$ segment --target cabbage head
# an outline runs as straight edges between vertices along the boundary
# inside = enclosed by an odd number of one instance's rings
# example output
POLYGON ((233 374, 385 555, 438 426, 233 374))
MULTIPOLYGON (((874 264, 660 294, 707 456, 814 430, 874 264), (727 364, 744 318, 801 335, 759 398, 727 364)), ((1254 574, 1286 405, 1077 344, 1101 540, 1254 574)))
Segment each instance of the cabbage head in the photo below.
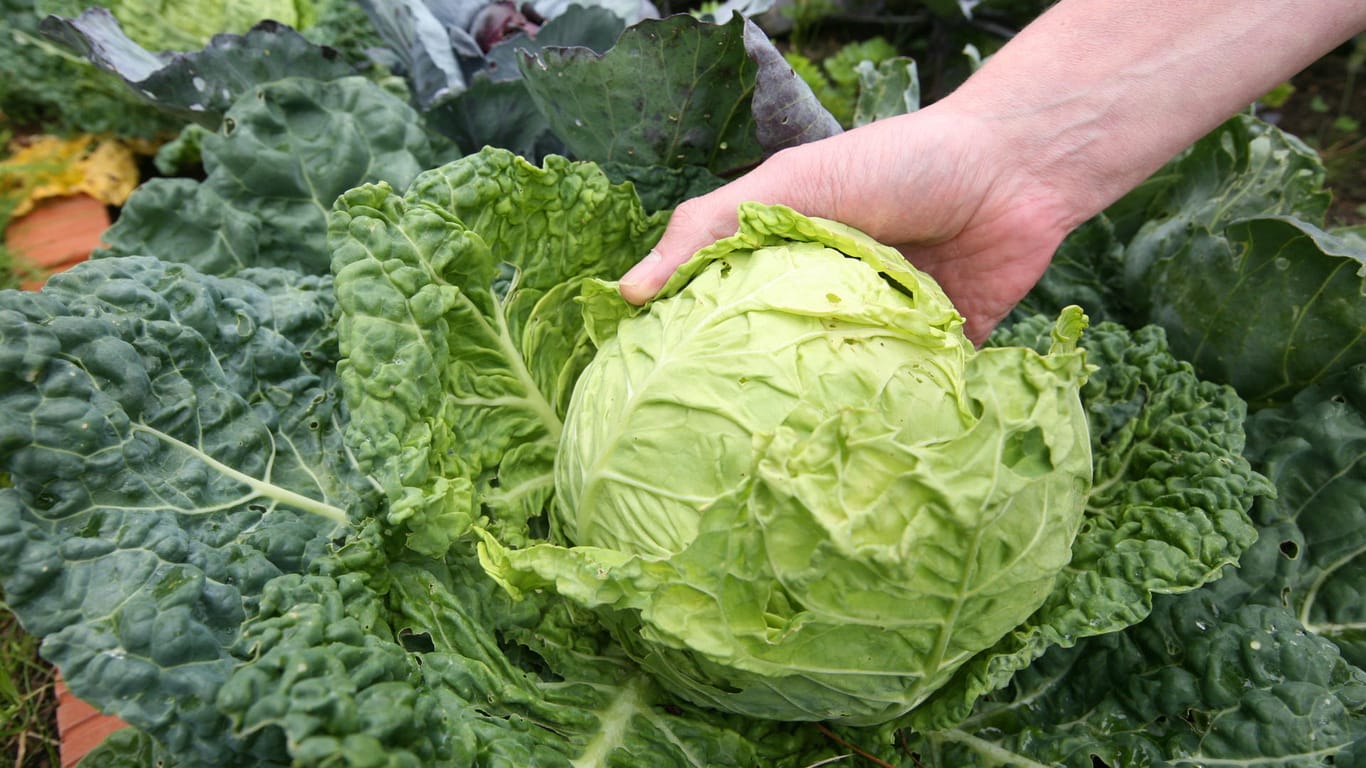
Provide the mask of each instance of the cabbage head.
POLYGON ((1091 480, 1090 442, 1079 390, 1089 371, 1077 340, 1087 320, 1075 306, 1059 316, 1048 355, 1023 348, 975 349, 962 332, 962 318, 931 278, 859 231, 782 208, 748 204, 740 210, 740 232, 697 253, 644 310, 628 306, 609 282, 584 289, 584 319, 598 351, 579 379, 569 405, 555 466, 556 499, 550 542, 512 550, 485 533, 480 555, 486 570, 513 594, 548 588, 596 612, 631 656, 679 695, 704 706, 756 717, 876 725, 906 713, 942 685, 961 664, 1011 631, 1041 605, 1069 558, 1091 480))

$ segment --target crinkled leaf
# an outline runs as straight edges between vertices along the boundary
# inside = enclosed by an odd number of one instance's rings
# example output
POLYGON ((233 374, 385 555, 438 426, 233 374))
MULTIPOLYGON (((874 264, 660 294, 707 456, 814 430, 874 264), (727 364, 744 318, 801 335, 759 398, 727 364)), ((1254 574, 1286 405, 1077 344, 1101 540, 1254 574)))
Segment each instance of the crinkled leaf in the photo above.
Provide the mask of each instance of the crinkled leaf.
POLYGON ((172 768, 180 764, 174 756, 168 753, 152 738, 144 732, 131 726, 121 728, 112 733, 82 757, 77 765, 81 768, 143 768, 154 765, 160 768, 172 768))
POLYGON ((1220 765, 1311 766, 1359 764, 1366 703, 1366 675, 1345 661, 1331 642, 1304 631, 1287 609, 1252 604, 1230 609, 1203 591, 1158 600, 1151 618, 1130 630, 1089 640, 1072 649, 1057 649, 1016 675, 1010 686, 953 729, 910 737, 906 746, 921 754, 923 764, 964 766, 1045 765, 1087 768, 1097 765, 1220 765))
POLYGON ((201 182, 184 179, 155 179, 143 184, 128 202, 95 256, 146 255, 187 263, 204 272, 225 275, 253 266, 289 267, 310 274, 326 274, 330 256, 326 248, 326 216, 337 196, 356 185, 383 180, 404 187, 438 156, 416 113, 399 99, 366 79, 354 77, 330 81, 288 79, 260 86, 243 96, 228 112, 219 131, 201 139, 206 178, 201 182))
POLYGON ((138 96, 181 119, 216 129, 224 114, 240 96, 261 85, 290 76, 325 81, 355 75, 355 68, 340 58, 335 51, 312 44, 294 30, 277 21, 261 21, 243 34, 217 33, 201 50, 187 53, 150 52, 125 35, 117 19, 105 8, 93 7, 74 18, 50 16, 41 23, 42 32, 88 58, 97 65, 122 77, 138 96))
POLYGON ((251 660, 236 670, 218 700, 239 731, 267 730, 278 734, 296 766, 577 766, 642 765, 685 768, 769 766, 800 768, 833 756, 833 746, 817 729, 723 717, 676 703, 603 638, 601 631, 576 620, 563 606, 541 599, 514 603, 483 575, 466 544, 440 561, 407 555, 387 560, 375 526, 369 526, 332 557, 318 561, 315 574, 283 576, 267 585, 258 618, 243 635, 238 652, 251 660))
POLYGON ((427 554, 441 554, 479 515, 489 515, 516 540, 524 539, 527 519, 539 516, 552 488, 551 467, 565 405, 577 374, 590 354, 574 300, 584 279, 616 277, 647 249, 660 232, 661 218, 644 214, 630 186, 613 184, 595 167, 551 156, 538 168, 504 150, 489 150, 423 174, 402 197, 385 185, 356 188, 338 201, 330 232, 342 316, 339 331, 345 358, 339 367, 354 417, 349 437, 363 463, 376 475, 390 497, 390 521, 406 526, 409 546, 427 554))
MULTIPOLYGON (((953 681, 909 718, 919 730, 942 730, 967 716, 974 700, 1003 686, 1052 646, 1070 647, 1082 638, 1121 630, 1146 618, 1154 595, 1187 592, 1215 579, 1251 545, 1256 533, 1247 514, 1256 497, 1272 493, 1270 483, 1243 458, 1245 404, 1231 388, 1199 380, 1189 365, 1172 357, 1160 328, 1149 326, 1133 333, 1114 323, 1103 323, 1088 331, 1081 343, 1096 369, 1082 390, 1095 458, 1095 475, 1086 518, 1074 543, 1072 558, 1041 609, 991 649, 969 661, 953 681)), ((990 342, 1046 348, 1046 318, 1035 318, 998 331, 990 342)))
POLYGON ((1336 643, 1355 666, 1366 667, 1366 511, 1366 365, 1359 364, 1343 375, 1305 390, 1285 406, 1261 410, 1248 422, 1249 456, 1277 485, 1277 497, 1259 500, 1253 512, 1259 528, 1259 539, 1235 574, 1217 585, 1223 604, 1232 605, 1247 602, 1288 608, 1305 628, 1336 643))
POLYGON ((601 163, 600 167, 614 183, 629 181, 640 198, 642 206, 647 212, 671 210, 684 201, 711 191, 722 185, 724 181, 706 169, 698 166, 686 166, 678 168, 611 163, 601 163))
POLYGON ((238 662, 226 648, 255 612, 264 586, 272 577, 302 569, 345 524, 377 500, 341 441, 346 417, 332 365, 337 358, 330 279, 276 270, 245 270, 240 278, 220 279, 145 257, 91 261, 50 280, 43 293, 0 292, 0 466, 14 484, 0 491, 0 575, 8 601, 29 631, 43 637, 42 653, 59 667, 74 693, 144 730, 172 750, 211 764, 233 764, 253 741, 225 736, 226 723, 211 697, 238 662))

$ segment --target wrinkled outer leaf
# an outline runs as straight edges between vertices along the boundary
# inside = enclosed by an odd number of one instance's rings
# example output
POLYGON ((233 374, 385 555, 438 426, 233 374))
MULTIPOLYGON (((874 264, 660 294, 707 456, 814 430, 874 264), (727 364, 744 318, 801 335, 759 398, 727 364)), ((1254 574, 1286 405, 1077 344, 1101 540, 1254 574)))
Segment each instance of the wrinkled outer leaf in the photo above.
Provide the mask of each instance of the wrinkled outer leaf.
POLYGON ((342 316, 339 328, 344 358, 339 367, 355 417, 349 435, 358 455, 390 495, 390 521, 407 526, 409 547, 438 556, 481 514, 491 514, 521 541, 527 519, 540 515, 552 489, 551 467, 570 390, 589 352, 575 298, 585 278, 619 276, 659 235, 662 218, 646 216, 629 185, 613 186, 597 168, 552 156, 539 168, 504 150, 489 150, 423 174, 402 198, 385 185, 361 187, 340 198, 329 231, 342 316))
POLYGON ((0 577, 7 600, 77 695, 147 731, 169 748, 211 764, 234 764, 251 740, 225 737, 226 722, 212 705, 213 696, 236 663, 226 647, 252 616, 266 581, 303 568, 354 513, 364 513, 375 496, 340 443, 345 415, 331 365, 337 358, 330 279, 280 271, 249 270, 239 279, 217 279, 145 257, 91 261, 52 279, 41 294, 0 292, 0 468, 14 484, 0 491, 0 577))
POLYGON ((657 766, 661 768, 803 768, 831 758, 835 748, 817 729, 725 717, 675 703, 591 627, 575 620, 563 607, 538 599, 513 604, 479 569, 467 547, 438 561, 403 552, 396 561, 384 558, 377 525, 370 525, 332 557, 318 560, 316 574, 283 576, 267 585, 259 618, 245 631, 238 653, 250 659, 237 669, 217 700, 240 731, 264 729, 283 734, 277 758, 288 754, 294 767, 335 766, 340 755, 352 766, 424 767, 541 766, 545 768, 593 768, 599 766, 657 766))
MULTIPOLYGON (((1255 499, 1272 491, 1266 478, 1254 472, 1243 455, 1245 405, 1231 388, 1199 380, 1189 365, 1172 357, 1160 328, 1150 326, 1133 333, 1114 323, 1103 323, 1090 330, 1081 341, 1096 369, 1082 391, 1097 465, 1086 519, 1074 543, 1072 559, 1044 607, 996 646, 968 662, 953 682, 910 718, 918 729, 930 731, 950 727, 966 716, 975 698, 1001 687, 1052 645, 1070 647, 1082 638, 1121 630, 1147 617, 1154 595, 1187 592, 1215 579, 1251 545, 1256 534, 1247 513, 1255 499)), ((1039 317, 997 332, 990 343, 1045 347, 1046 318, 1039 317)))
POLYGON ((1362 712, 1366 704, 1366 676, 1343 660, 1333 643, 1304 631, 1288 610, 1251 604, 1232 609, 1215 602, 1205 589, 1185 595, 1159 599, 1149 620, 1125 632, 1092 639, 1073 649, 1055 650, 1016 676, 1009 689, 955 729, 910 738, 906 747, 920 753, 924 765, 968 766, 1041 765, 1090 768, 1094 766, 1221 765, 1304 767, 1361 764, 1362 712))
POLYGON ((1285 406, 1260 410, 1249 422, 1249 455, 1277 485, 1277 498, 1260 500, 1253 512, 1261 534, 1236 575, 1218 584, 1224 603, 1251 602, 1290 608, 1305 628, 1336 643, 1356 666, 1366 667, 1366 365, 1358 364, 1344 375, 1306 390, 1285 406))
POLYGON ((415 112, 401 100, 366 79, 354 77, 330 81, 289 79, 261 86, 244 95, 228 112, 219 131, 201 140, 206 177, 202 183, 186 179, 157 179, 144 183, 126 205, 96 256, 145 255, 187 263, 204 272, 226 276, 251 266, 289 267, 309 274, 326 274, 330 256, 326 248, 326 215, 337 196, 355 185, 382 180, 404 187, 437 155, 415 112))
POLYGON ((122 77, 139 96, 176 117, 216 129, 224 114, 241 95, 262 84, 288 77, 331 80, 356 74, 354 67, 339 58, 335 51, 312 44, 294 30, 275 21, 261 21, 244 34, 217 34, 202 51, 183 53, 151 53, 127 37, 112 14, 104 8, 93 7, 74 19, 51 16, 42 21, 41 31, 88 58, 98 66, 122 77))

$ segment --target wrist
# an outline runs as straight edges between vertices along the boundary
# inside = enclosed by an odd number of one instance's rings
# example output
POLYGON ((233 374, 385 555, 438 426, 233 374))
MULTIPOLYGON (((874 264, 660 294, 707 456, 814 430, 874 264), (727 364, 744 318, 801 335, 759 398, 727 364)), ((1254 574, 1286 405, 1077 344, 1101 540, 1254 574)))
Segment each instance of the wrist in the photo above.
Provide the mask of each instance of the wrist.
POLYGON ((1138 13, 1125 0, 1062 0, 1017 36, 956 91, 939 102, 947 110, 987 125, 1029 187, 1056 199, 1075 225, 1104 209, 1194 141, 1366 25, 1366 5, 1356 0, 1216 0, 1204 4, 1155 0, 1138 13))

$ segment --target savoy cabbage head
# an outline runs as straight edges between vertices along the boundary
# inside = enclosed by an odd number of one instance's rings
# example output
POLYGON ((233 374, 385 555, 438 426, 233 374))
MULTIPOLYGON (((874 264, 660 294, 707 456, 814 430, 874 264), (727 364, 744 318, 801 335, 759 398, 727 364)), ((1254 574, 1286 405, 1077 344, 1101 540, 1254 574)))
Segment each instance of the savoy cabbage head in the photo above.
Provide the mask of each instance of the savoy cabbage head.
POLYGON ((964 660, 995 643, 1041 605, 1070 556, 1091 475, 1090 445, 1079 393, 1088 369, 1076 342, 1086 318, 1074 307, 1059 318, 1054 349, 1045 356, 1022 346, 975 351, 962 332, 962 319, 932 279, 860 232, 783 208, 747 205, 740 211, 740 232, 698 253, 644 312, 632 311, 609 283, 585 292, 586 325, 599 350, 574 389, 557 455, 553 520, 562 541, 509 552, 490 539, 484 550, 487 570, 515 593, 547 586, 602 613, 629 652, 673 689, 699 704, 762 718, 878 723, 905 713, 943 683, 964 660))

